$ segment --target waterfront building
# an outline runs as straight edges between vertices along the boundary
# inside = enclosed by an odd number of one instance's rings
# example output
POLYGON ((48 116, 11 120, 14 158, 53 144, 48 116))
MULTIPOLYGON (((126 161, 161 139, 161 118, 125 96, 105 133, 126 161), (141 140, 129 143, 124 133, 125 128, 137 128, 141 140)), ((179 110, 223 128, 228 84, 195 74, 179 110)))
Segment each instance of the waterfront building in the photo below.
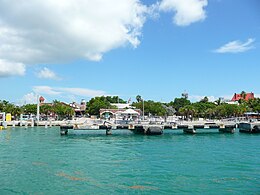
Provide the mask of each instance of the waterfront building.
MULTIPOLYGON (((59 102, 63 105, 71 107, 74 111, 75 112, 75 116, 83 116, 85 115, 86 107, 86 101, 83 99, 82 99, 80 104, 75 102, 69 103, 61 102, 59 102)), ((39 98, 40 106, 47 105, 53 106, 53 103, 49 103, 45 102, 45 98, 42 96, 39 98)), ((51 112, 50 113, 48 116, 41 116, 42 118, 51 117, 49 118, 54 118, 56 117, 55 113, 51 112)))
POLYGON ((132 106, 128 103, 111 103, 111 105, 116 107, 118 109, 122 109, 135 108, 132 106))
POLYGON ((69 106, 74 109, 76 117, 77 116, 83 116, 85 114, 86 108, 86 103, 85 99, 82 99, 80 104, 75 102, 69 103, 70 104, 63 103, 69 106))
POLYGON ((244 116, 248 119, 252 121, 252 120, 257 119, 255 120, 260 119, 260 113, 256 112, 247 112, 243 114, 245 115, 244 116))
POLYGON ((142 113, 143 112, 139 109, 134 109, 130 108, 126 109, 119 108, 117 109, 100 109, 100 116, 101 118, 110 119, 117 119, 130 120, 137 120, 142 113))
POLYGON ((241 93, 239 94, 235 93, 232 99, 230 100, 234 102, 236 101, 240 101, 238 100, 242 99, 246 101, 251 100, 249 99, 254 99, 254 93, 250 92, 252 93, 241 93))
POLYGON ((139 118, 140 115, 141 117, 142 111, 139 109, 137 109, 129 104, 130 103, 112 103, 111 105, 115 107, 115 109, 100 109, 100 116, 101 118, 112 119, 122 119, 126 120, 131 119, 135 120, 139 118))

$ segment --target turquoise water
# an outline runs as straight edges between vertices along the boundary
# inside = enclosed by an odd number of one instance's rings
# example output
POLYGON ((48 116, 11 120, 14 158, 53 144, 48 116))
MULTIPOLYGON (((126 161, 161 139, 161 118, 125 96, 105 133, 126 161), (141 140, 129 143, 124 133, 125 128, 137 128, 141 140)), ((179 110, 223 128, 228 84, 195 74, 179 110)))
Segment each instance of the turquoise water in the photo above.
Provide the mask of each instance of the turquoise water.
POLYGON ((167 131, 162 136, 152 136, 134 135, 127 131, 118 132, 111 136, 106 136, 104 132, 98 134, 94 132, 82 135, 77 135, 60 136, 58 126, 49 129, 39 128, 17 128, 0 131, 0 154, 1 158, 0 165, 0 194, 110 194, 238 194, 260 194, 260 135, 251 135, 238 133, 232 134, 210 133, 202 133, 194 135, 188 135, 181 132, 174 133, 167 131))

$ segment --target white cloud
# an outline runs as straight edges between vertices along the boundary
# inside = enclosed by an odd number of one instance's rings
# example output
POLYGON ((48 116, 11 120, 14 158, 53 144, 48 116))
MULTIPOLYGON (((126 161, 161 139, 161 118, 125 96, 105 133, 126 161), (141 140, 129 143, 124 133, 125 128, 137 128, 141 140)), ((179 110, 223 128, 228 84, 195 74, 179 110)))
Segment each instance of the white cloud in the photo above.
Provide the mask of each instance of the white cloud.
MULTIPOLYGON (((233 96, 234 95, 224 95, 216 96, 210 95, 208 96, 207 96, 210 102, 213 102, 219 99, 219 98, 223 98, 225 100, 231 100, 233 96)), ((189 95, 189 99, 193 102, 197 102, 201 100, 206 96, 204 95, 205 96, 197 95, 189 95)), ((255 96, 256 98, 256 95, 255 96)))
POLYGON ((0 77, 5 77, 9 76, 20 75, 20 76, 25 74, 25 65, 21 63, 18 63, 5 60, 1 59, 0 60, 0 77))
POLYGON ((34 85, 33 90, 36 94, 41 94, 54 95, 58 95, 62 93, 56 90, 51 87, 47 86, 35 86, 34 85))
MULTIPOLYGON (((189 95, 189 99, 193 102, 197 102, 203 99, 205 96, 198 95, 189 95)), ((206 96, 209 100, 211 102, 217 101, 216 100, 220 97, 216 97, 211 95, 212 96, 206 96)))
POLYGON ((88 97, 93 97, 106 95, 107 94, 103 91, 99 90, 94 90, 82 88, 57 88, 57 90, 58 90, 65 93, 69 93, 73 95, 76 95, 88 97))
POLYGON ((40 86, 34 86, 33 89, 34 92, 38 94, 45 95, 57 96, 60 95, 65 95, 68 97, 77 96, 92 97, 101 96, 105 96, 107 95, 105 91, 98 90, 94 90, 83 88, 64 88, 58 87, 40 86))
POLYGON ((260 98, 260 94, 254 94, 255 98, 260 98))
POLYGON ((18 0, 0 0, 0 60, 10 63, 2 66, 9 70, 0 72, 0 76, 23 75, 25 71, 26 66, 37 64, 60 63, 66 63, 78 59, 84 59, 98 61, 102 59, 103 54, 111 50, 129 45, 135 48, 140 44, 140 38, 143 26, 148 16, 156 17, 159 11, 175 11, 174 22, 178 25, 185 26, 197 21, 203 20, 206 16, 204 9, 207 4, 207 0, 163 0, 149 6, 144 5, 140 0, 97 0, 93 1, 79 0, 29 0, 16 2, 18 0), (17 67, 14 71, 13 67, 17 67))
POLYGON ((21 103, 22 105, 27 104, 36 104, 37 102, 37 95, 34 93, 29 93, 25 95, 24 95, 21 101, 21 103))
POLYGON ((244 43, 238 40, 234 41, 232 41, 226 44, 215 50, 214 51, 214 52, 219 53, 238 53, 247 51, 254 48, 253 44, 255 40, 255 39, 250 38, 245 42, 244 43))
POLYGON ((25 64, 35 64, 50 63, 67 62, 76 59, 83 58, 97 61, 101 59, 103 54, 113 49, 127 45, 138 46, 140 42, 139 38, 147 14, 149 14, 149 8, 141 3, 139 0, 97 0, 93 1, 79 0, 30 0, 22 1, 10 0, 6 1, 0 0, 0 59, 25 64))
POLYGON ((177 25, 182 26, 186 26, 191 24, 192 23, 204 20, 206 18, 206 14, 204 8, 205 7, 207 6, 208 2, 207 0, 162 0, 162 1, 159 8, 161 11, 170 12, 175 12, 175 14, 173 18, 173 22, 177 25))
POLYGON ((37 73, 37 76, 40 78, 45 79, 60 80, 60 79, 54 72, 49 69, 45 67, 37 73))

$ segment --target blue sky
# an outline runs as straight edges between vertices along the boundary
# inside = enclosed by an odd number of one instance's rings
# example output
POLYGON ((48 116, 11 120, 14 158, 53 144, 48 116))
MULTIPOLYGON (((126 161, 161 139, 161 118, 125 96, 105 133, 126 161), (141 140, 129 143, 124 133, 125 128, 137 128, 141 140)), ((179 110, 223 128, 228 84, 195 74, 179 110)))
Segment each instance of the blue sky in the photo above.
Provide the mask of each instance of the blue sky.
POLYGON ((83 98, 87 100, 96 95, 118 95, 127 101, 130 97, 133 101, 138 94, 147 99, 158 101, 168 102, 180 96, 182 92, 186 91, 193 102, 207 95, 212 100, 219 97, 229 98, 233 93, 242 91, 253 92, 258 96, 260 95, 259 65, 260 59, 260 2, 256 0, 239 0, 235 2, 231 0, 177 0, 143 1, 133 0, 111 1, 101 0, 89 3, 79 0, 54 1, 49 0, 38 2, 28 0, 19 5, 13 0, 6 2, 0 1, 0 78, 2 85, 0 99, 5 99, 15 103, 30 103, 35 101, 36 93, 44 96, 48 102, 57 99, 67 102, 79 101, 83 98))

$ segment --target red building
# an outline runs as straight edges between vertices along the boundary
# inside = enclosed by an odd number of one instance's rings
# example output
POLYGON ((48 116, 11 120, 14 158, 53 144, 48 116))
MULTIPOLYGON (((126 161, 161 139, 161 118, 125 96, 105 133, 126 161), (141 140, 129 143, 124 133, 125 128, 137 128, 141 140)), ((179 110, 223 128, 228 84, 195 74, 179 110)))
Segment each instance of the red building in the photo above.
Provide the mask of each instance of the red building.
POLYGON ((254 93, 250 92, 252 93, 238 94, 235 93, 231 101, 240 101, 238 100, 243 99, 247 101, 250 99, 254 99, 254 93))
POLYGON ((42 95, 39 99, 40 104, 44 104, 45 99, 42 95))

